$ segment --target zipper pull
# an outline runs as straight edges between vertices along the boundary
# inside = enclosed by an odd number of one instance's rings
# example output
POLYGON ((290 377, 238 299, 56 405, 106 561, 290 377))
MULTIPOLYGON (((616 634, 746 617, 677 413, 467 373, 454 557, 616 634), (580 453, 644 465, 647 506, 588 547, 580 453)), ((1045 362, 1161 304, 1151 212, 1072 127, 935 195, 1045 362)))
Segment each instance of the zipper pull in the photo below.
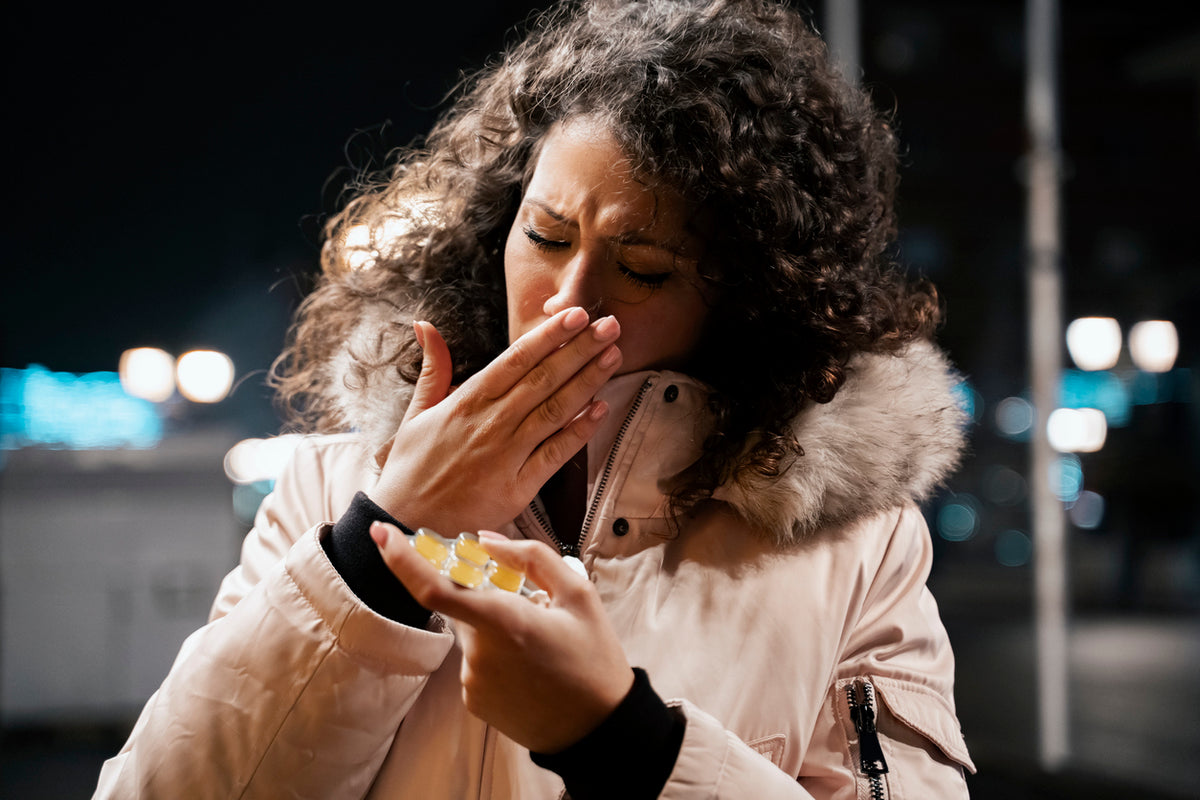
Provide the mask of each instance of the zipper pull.
POLYGON ((585 566, 579 558, 573 555, 563 555, 562 558, 563 562, 575 572, 585 578, 589 577, 585 566))
POLYGON ((847 686, 848 703, 852 721, 859 736, 860 768, 865 775, 876 776, 889 772, 879 740, 875 723, 874 688, 869 682, 861 681, 847 686), (861 684, 863 688, 863 700, 860 704, 857 695, 857 687, 861 684))

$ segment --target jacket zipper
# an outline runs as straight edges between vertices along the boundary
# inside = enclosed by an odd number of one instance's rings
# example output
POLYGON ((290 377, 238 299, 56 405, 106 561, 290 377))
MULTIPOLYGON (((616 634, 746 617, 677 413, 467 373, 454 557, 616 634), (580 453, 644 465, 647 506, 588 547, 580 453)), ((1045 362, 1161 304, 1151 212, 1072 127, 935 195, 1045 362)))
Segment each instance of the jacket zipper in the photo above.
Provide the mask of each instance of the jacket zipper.
POLYGON ((862 774, 868 778, 871 800, 886 800, 887 792, 883 776, 889 772, 876 729, 875 694, 873 685, 867 680, 856 680, 846 686, 847 702, 851 718, 859 738, 859 767, 862 774), (859 693, 861 687, 861 698, 859 693))
POLYGON ((591 503, 586 514, 577 539, 574 543, 567 543, 559 538, 544 515, 539 509, 536 502, 529 504, 532 514, 548 537, 553 541, 562 556, 570 556, 578 559, 581 555, 583 544, 596 515, 611 474, 621 444, 653 381, 648 377, 640 387, 631 406, 616 435, 605 465, 598 479, 591 503))

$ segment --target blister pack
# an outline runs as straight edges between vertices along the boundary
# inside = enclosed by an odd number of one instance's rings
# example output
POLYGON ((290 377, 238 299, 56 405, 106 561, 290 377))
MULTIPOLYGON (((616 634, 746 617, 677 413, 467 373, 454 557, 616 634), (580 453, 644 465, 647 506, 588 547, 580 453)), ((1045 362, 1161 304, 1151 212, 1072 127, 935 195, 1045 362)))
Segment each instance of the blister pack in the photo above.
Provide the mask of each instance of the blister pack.
POLYGON ((527 580, 524 573, 502 565, 493 560, 475 533, 463 532, 453 539, 449 539, 428 528, 419 528, 415 534, 405 536, 417 552, 441 573, 460 586, 478 590, 499 590, 521 595, 541 604, 548 604, 549 598, 546 592, 527 580))

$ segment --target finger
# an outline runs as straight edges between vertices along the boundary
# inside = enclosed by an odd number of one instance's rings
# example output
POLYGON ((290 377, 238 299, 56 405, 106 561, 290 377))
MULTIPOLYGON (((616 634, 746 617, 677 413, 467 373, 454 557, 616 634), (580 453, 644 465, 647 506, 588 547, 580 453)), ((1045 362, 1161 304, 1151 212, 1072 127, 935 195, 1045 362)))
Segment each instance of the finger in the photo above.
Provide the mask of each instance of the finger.
POLYGON ((623 354, 617 345, 611 343, 553 393, 536 405, 519 425, 517 431, 518 440, 526 443, 531 449, 563 428, 585 410, 596 393, 618 370, 623 360, 623 354))
POLYGON ((496 399, 506 394, 549 356, 588 328, 588 314, 583 308, 573 307, 558 313, 517 339, 496 359, 473 378, 487 398, 496 399))
POLYGON ((443 575, 411 546, 405 534, 389 523, 375 522, 370 526, 370 534, 386 564, 420 605, 430 610, 477 626, 488 621, 507 618, 511 613, 504 608, 508 602, 530 605, 526 599, 506 592, 483 592, 459 586, 443 575))
POLYGON ((553 600, 560 603, 569 602, 581 593, 591 591, 590 581, 567 564, 560 555, 547 544, 533 540, 514 541, 500 534, 488 531, 480 531, 478 535, 491 556, 499 563, 525 573, 528 579, 547 592, 553 600))
POLYGON ((431 323, 417 320, 414 324, 414 332, 423 351, 421 371, 414 389, 413 397, 404 417, 405 421, 440 402, 447 396, 452 380, 453 370, 450 352, 443 338, 431 323))
MULTIPOLYGON (((531 410, 549 398, 599 357, 613 354, 613 343, 620 337, 620 326, 616 318, 610 315, 597 320, 589 326, 588 332, 577 336, 556 350, 531 369, 526 376, 517 382, 508 394, 508 399, 515 401, 517 407, 524 407, 531 410)), ((575 407, 567 418, 578 412, 575 407)), ((616 363, 610 365, 615 371, 616 363)))
POLYGON ((609 412, 609 405, 603 401, 593 401, 565 427, 554 433, 536 446, 519 470, 517 476, 518 485, 540 487, 584 446, 594 435, 609 412))

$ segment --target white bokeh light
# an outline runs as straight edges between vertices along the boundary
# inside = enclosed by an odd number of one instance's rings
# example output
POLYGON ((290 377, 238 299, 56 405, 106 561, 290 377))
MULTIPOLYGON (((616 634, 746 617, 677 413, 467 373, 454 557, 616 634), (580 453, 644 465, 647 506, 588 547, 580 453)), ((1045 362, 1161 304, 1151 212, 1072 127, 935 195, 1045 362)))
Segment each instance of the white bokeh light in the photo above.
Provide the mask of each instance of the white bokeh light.
POLYGON ((277 478, 302 437, 298 434, 286 434, 269 438, 252 438, 243 440, 234 445, 226 454, 224 460, 224 469, 227 476, 234 484, 247 484, 277 478))
POLYGON ((122 353, 119 360, 118 374, 120 383, 125 392, 131 396, 155 402, 163 402, 170 398, 175 390, 175 359, 168 353, 158 348, 142 347, 127 350, 122 353))
POLYGON ((1090 371, 1105 370, 1114 367, 1119 359, 1122 339, 1120 327, 1115 319, 1107 317, 1087 317, 1076 319, 1069 324, 1066 333, 1066 341, 1071 358, 1081 370, 1090 371))
POLYGON ((373 250, 371 230, 367 224, 359 224, 351 227, 346 232, 344 242, 343 260, 346 267, 351 270, 367 269, 374 265, 377 253, 373 250))
POLYGON ((180 393, 189 400, 199 403, 215 403, 224 399, 232 386, 234 375, 234 366, 232 360, 223 353, 209 350, 194 350, 182 355, 176 365, 176 378, 180 393))
POLYGON ((1034 409, 1028 401, 1020 397, 1010 396, 1002 400, 997 406, 995 413, 995 424, 1002 434, 1011 437, 1021 436, 1032 427, 1034 419, 1034 409))
POLYGON ((1107 434, 1107 420, 1103 412, 1097 409, 1086 408, 1076 409, 1061 408, 1052 412, 1047 423, 1047 436, 1052 447, 1062 453, 1083 452, 1096 452, 1103 447, 1107 434))
POLYGON ((1146 372, 1163 373, 1171 370, 1178 355, 1179 342, 1177 330, 1172 322, 1163 320, 1149 320, 1136 323, 1129 332, 1129 345, 1131 357, 1138 368, 1146 372))

